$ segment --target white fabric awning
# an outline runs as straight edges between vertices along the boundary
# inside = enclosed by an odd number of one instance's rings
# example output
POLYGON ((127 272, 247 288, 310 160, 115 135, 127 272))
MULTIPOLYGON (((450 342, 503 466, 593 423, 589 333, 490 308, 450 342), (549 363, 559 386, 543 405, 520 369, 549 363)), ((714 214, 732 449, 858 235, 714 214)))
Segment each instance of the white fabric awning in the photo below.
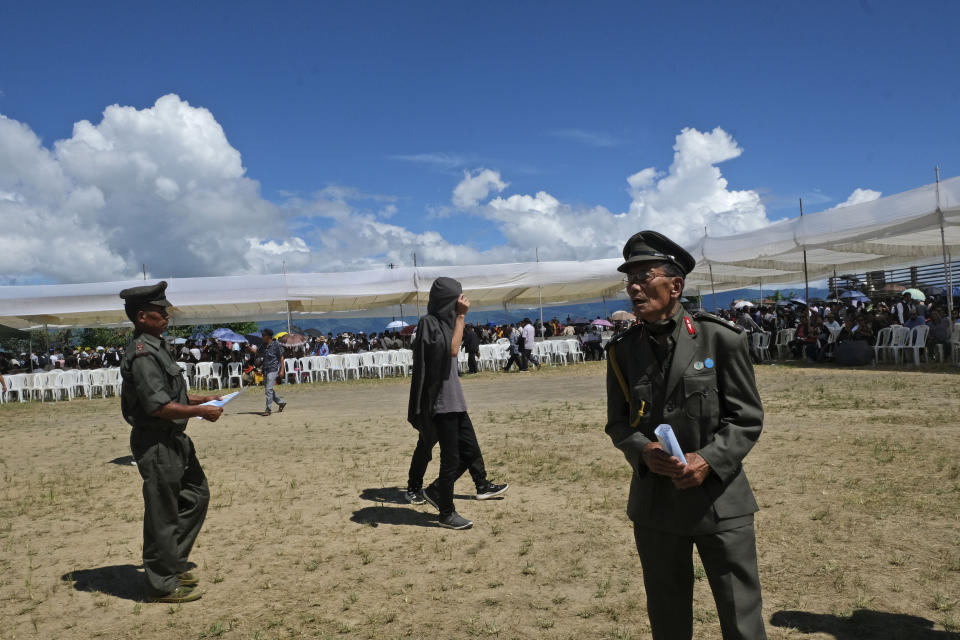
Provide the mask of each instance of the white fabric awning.
MULTIPOLYGON (((288 309, 293 318, 322 318, 395 315, 399 305, 408 305, 408 316, 418 305, 423 312, 431 283, 440 275, 459 279, 475 310, 498 308, 505 304, 530 307, 624 297, 618 258, 602 260, 404 268, 376 271, 236 276, 168 279, 168 297, 176 306, 177 324, 205 324, 241 320, 285 319, 288 309)), ((705 237, 688 247, 698 264, 686 283, 688 291, 711 291, 711 272, 716 291, 781 284, 795 284, 803 281, 803 249, 807 251, 809 280, 822 279, 835 273, 861 272, 935 262, 942 258, 941 225, 950 254, 960 252, 960 177, 940 182, 938 207, 937 185, 933 184, 869 202, 782 221, 751 232, 722 237, 705 237)), ((21 329, 46 325, 85 327, 127 324, 118 291, 144 283, 136 280, 85 284, 0 286, 0 323, 21 329)))

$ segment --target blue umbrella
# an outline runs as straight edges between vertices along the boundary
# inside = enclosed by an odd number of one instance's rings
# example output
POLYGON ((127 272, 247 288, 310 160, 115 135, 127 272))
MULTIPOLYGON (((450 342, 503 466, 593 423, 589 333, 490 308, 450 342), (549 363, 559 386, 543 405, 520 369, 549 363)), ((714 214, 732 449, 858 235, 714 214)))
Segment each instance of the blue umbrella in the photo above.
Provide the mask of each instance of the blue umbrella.
POLYGON ((843 293, 838 296, 842 299, 850 299, 861 302, 870 302, 870 299, 866 295, 859 291, 853 290, 851 291, 847 291, 843 293))
POLYGON ((190 336, 189 337, 190 340, 202 340, 207 338, 207 336, 201 332, 197 332, 190 336))
POLYGON ((218 328, 211 333, 211 338, 223 341, 236 342, 248 342, 247 338, 227 328, 218 328))

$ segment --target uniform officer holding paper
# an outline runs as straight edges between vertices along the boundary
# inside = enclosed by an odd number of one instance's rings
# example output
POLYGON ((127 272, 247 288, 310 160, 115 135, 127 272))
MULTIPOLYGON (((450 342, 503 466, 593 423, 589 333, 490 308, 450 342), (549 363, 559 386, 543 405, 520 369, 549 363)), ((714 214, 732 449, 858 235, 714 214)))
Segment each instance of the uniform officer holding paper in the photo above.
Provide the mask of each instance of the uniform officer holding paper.
POLYGON ((758 508, 741 463, 762 432, 763 413, 744 332, 736 325, 706 313, 687 314, 680 303, 686 275, 695 268, 695 260, 681 247, 656 231, 641 231, 628 240, 623 251, 625 261, 620 267, 638 324, 608 345, 608 421, 605 430, 633 468, 628 507, 643 570, 649 616, 654 640, 689 640, 692 636, 693 563, 691 547, 696 546, 713 592, 724 639, 765 639, 753 522, 758 508), (685 458, 684 462, 666 454, 653 431, 662 423, 671 425, 685 458))
POLYGON ((197 416, 215 422, 222 413, 222 407, 200 404, 216 399, 220 396, 189 396, 181 370, 171 355, 162 336, 167 327, 171 303, 165 297, 166 282, 162 281, 154 285, 125 289, 118 294, 124 301, 126 314, 136 329, 120 366, 122 379, 121 406, 123 418, 132 426, 131 449, 143 482, 144 503, 143 556, 148 600, 154 602, 181 603, 199 599, 203 593, 197 588, 198 578, 189 570, 188 556, 205 518, 209 497, 208 485, 191 440, 184 432, 189 418, 197 416))

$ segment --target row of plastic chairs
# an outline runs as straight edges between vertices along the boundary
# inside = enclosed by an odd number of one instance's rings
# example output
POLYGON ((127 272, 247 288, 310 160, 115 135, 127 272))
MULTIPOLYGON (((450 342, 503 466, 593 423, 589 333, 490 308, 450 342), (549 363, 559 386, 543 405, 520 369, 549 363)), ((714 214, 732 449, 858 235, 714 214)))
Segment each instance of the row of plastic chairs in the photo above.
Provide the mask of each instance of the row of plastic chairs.
POLYGON ((7 388, 6 393, 0 393, 0 403, 10 402, 14 397, 20 402, 35 401, 47 401, 72 400, 79 396, 89 397, 119 395, 122 383, 118 368, 83 370, 56 370, 16 374, 4 376, 7 388))
POLYGON ((926 345, 929 329, 928 325, 921 325, 911 328, 900 326, 885 327, 878 332, 874 350, 876 362, 891 360, 895 363, 900 363, 901 355, 906 363, 906 351, 912 352, 914 365, 920 365, 920 352, 923 351, 923 358, 929 362, 929 356, 927 352, 926 345))
POLYGON ((332 354, 325 356, 311 356, 289 359, 285 363, 285 378, 287 382, 321 382, 338 380, 343 381, 365 377, 407 376, 412 366, 412 351, 407 349, 374 351, 356 354, 332 354))

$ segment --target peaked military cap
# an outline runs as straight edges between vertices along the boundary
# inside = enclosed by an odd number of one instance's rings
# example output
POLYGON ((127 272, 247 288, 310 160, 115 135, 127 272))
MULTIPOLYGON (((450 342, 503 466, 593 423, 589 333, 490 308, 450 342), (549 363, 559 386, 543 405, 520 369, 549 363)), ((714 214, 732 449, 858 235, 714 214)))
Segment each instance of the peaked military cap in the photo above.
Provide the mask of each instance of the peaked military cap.
POLYGON ((646 262, 657 262, 666 261, 677 265, 686 276, 694 269, 696 262, 692 256, 679 245, 660 233, 648 229, 634 234, 626 243, 623 249, 623 255, 625 262, 618 267, 618 271, 626 272, 631 265, 646 262))
POLYGON ((140 307, 147 304, 151 304, 163 307, 169 307, 174 306, 165 298, 165 291, 167 287, 167 281, 161 281, 153 285, 142 286, 125 289, 120 292, 119 296, 125 301, 125 305, 129 307, 140 307))

